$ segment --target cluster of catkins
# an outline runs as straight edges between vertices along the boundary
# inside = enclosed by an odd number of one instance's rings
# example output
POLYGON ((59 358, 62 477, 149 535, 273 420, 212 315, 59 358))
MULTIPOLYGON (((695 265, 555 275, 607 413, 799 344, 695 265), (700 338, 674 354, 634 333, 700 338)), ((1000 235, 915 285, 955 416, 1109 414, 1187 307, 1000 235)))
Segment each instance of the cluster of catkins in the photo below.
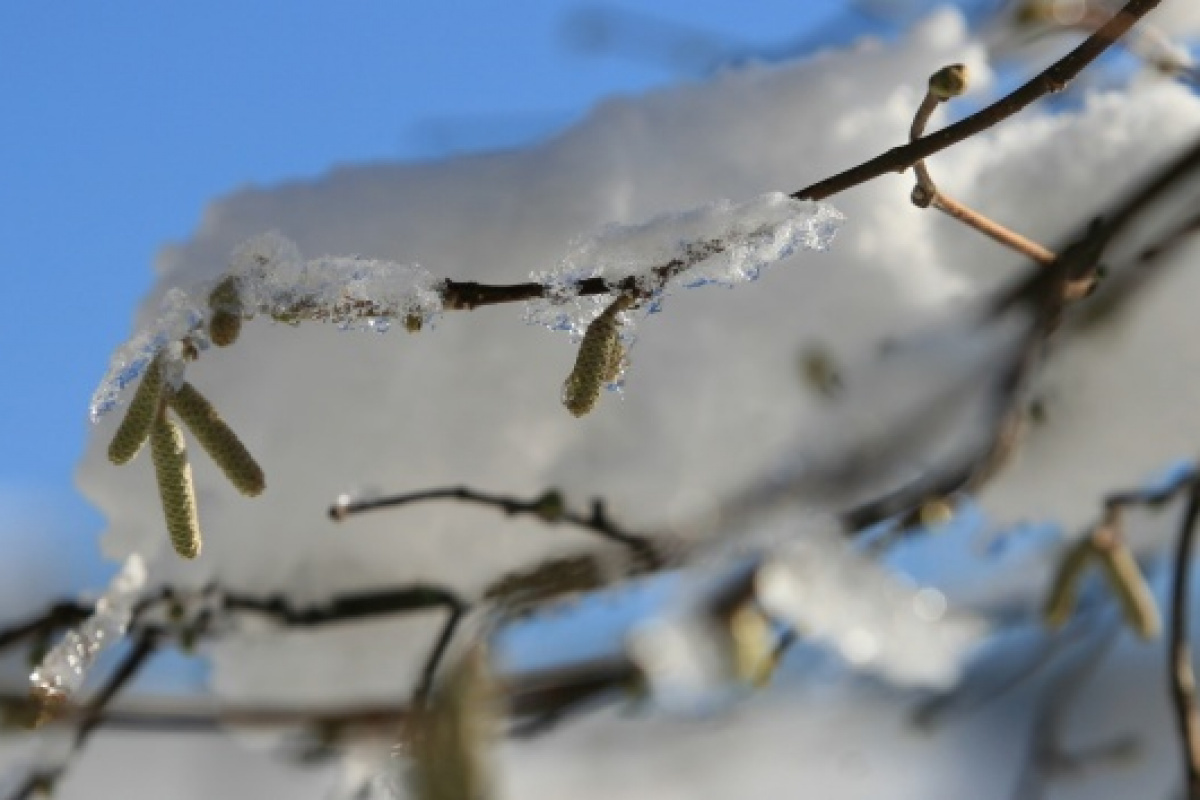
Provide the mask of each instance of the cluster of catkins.
MULTIPOLYGON (((172 416, 173 412, 237 489, 247 496, 258 496, 266 486, 263 471, 236 435, 211 404, 194 386, 184 380, 176 387, 164 375, 164 356, 160 353, 150 364, 109 447, 108 457, 115 464, 124 464, 132 460, 148 438, 166 523, 172 546, 181 557, 192 559, 200 553, 202 543, 191 470, 182 429, 172 416)), ((213 312, 209 322, 209 334, 212 342, 220 347, 232 344, 240 332, 242 316, 235 278, 226 278, 211 292, 209 304, 213 312)))

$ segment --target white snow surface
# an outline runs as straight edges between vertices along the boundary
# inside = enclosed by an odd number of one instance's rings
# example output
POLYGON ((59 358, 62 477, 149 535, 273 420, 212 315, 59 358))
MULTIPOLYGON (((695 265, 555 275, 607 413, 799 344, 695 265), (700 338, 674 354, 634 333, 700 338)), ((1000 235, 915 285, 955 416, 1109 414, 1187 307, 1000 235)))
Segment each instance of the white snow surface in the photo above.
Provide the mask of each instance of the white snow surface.
MULTIPOLYGON (((461 484, 527 497, 555 485, 576 505, 603 495, 616 519, 637 530, 688 521, 789 455, 798 431, 813 428, 827 409, 797 374, 800 352, 817 342, 840 359, 864 360, 882 344, 959 309, 997 282, 1026 268, 1020 259, 938 215, 910 205, 911 176, 888 175, 832 198, 847 220, 828 253, 798 252, 748 286, 678 292, 660 314, 643 322, 628 389, 579 421, 560 408, 557 391, 575 356, 569 340, 523 323, 517 306, 450 314, 417 335, 349 336, 330 327, 249 322, 234 348, 208 351, 188 372, 262 463, 269 487, 260 499, 242 499, 196 449, 193 459, 205 549, 197 563, 182 563, 169 550, 148 457, 117 469, 104 456, 118 413, 97 424, 79 472, 79 486, 109 519, 103 549, 115 559, 142 552, 154 579, 197 586, 214 579, 232 588, 318 603, 332 593, 416 581, 445 584, 471 597, 498 573, 589 542, 583 534, 471 508, 433 503, 331 523, 324 510, 343 490, 400 491, 461 484)), ((979 87, 989 82, 982 46, 969 40, 956 13, 935 14, 896 45, 869 44, 790 65, 733 70, 709 82, 606 102, 568 133, 536 148, 428 164, 343 167, 315 181, 238 192, 213 204, 192 240, 164 251, 138 323, 148 324, 171 289, 210 282, 225 270, 236 246, 276 230, 308 255, 359 253, 366 259, 419 265, 438 277, 510 284, 555 267, 574 246, 613 224, 638 225, 657 215, 804 186, 903 142, 929 73, 950 62, 968 62, 979 87)), ((1193 311, 1200 271, 1174 267, 1114 326, 1055 349, 1048 421, 982 502, 1000 523, 1028 517, 1077 521, 1104 490, 1128 485, 1196 448, 1189 433, 1200 430, 1198 316, 1193 311)), ((1052 247, 1132 180, 1200 131, 1200 99, 1166 82, 1092 99, 1078 112, 1051 118, 1035 108, 929 162, 935 178, 952 193, 1052 247)), ((820 719, 766 700, 749 705, 727 732, 663 732, 661 720, 631 735, 632 722, 601 719, 547 744, 505 747, 515 796, 639 796, 614 784, 622 774, 657 797, 747 797, 738 777, 781 758, 794 778, 806 752, 831 753, 820 719), (747 753, 739 771, 692 769, 734 749, 747 753), (585 764, 596 753, 615 770, 597 784, 585 764), (646 757, 661 742, 667 761, 646 757)), ((408 692, 437 620, 432 613, 414 621, 364 623, 329 632, 260 631, 213 645, 214 688, 223 699, 324 702, 394 697, 408 692)), ((822 797, 962 797, 978 788, 968 764, 1013 765, 1011 742, 1003 759, 951 736, 922 741, 900 733, 896 698, 858 695, 840 712, 845 757, 816 767, 822 797), (864 758, 877 765, 867 778, 856 767, 864 758)), ((889 388, 871 386, 883 411, 889 388)))

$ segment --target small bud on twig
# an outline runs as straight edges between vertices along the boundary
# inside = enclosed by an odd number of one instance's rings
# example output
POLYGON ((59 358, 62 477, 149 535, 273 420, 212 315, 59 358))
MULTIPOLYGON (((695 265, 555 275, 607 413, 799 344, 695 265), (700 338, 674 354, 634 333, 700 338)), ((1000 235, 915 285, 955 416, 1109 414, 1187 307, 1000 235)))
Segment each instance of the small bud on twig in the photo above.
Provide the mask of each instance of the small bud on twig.
POLYGON ((559 522, 563 517, 566 511, 565 501, 561 492, 556 489, 550 489, 535 500, 533 508, 535 514, 542 520, 549 523, 559 522))
POLYGON ((149 364, 108 449, 108 456, 111 462, 118 465, 125 464, 135 456, 149 436, 155 419, 159 412, 160 400, 162 394, 163 380, 161 357, 155 357, 149 364))
POLYGON ((233 344, 239 336, 242 325, 242 316, 225 311, 215 311, 209 322, 209 333, 211 341, 218 347, 226 347, 233 344))
POLYGON ((160 497, 170 539, 177 553, 184 558, 195 558, 201 550, 201 535, 195 501, 193 481, 182 431, 176 423, 168 417, 165 410, 156 417, 151 434, 151 449, 159 490, 160 497))
POLYGON ((966 66, 962 64, 952 64, 941 69, 930 77, 928 90, 931 95, 943 102, 963 94, 968 86, 969 74, 966 66))
POLYGON ((196 437, 200 444, 236 488, 246 496, 258 496, 265 487, 265 478, 262 470, 232 429, 224 422, 209 401, 189 383, 185 382, 169 399, 170 405, 196 437))
POLYGON ((212 342, 219 347, 229 346, 236 341, 240 333, 244 311, 237 277, 229 276, 222 280, 211 292, 208 301, 213 313, 209 323, 209 331, 212 342))

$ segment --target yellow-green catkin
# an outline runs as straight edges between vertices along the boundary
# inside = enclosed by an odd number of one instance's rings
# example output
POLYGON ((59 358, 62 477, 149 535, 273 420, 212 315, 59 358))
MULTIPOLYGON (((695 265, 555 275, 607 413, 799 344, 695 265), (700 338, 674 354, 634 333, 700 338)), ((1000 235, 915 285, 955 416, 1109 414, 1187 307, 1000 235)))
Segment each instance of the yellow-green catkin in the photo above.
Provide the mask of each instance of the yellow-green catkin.
POLYGON ((945 498, 935 497, 928 499, 921 504, 918 513, 919 521, 927 528, 934 529, 946 526, 954 519, 955 509, 953 503, 945 498))
POLYGON ((1140 568, 1127 545, 1121 539, 1115 539, 1097 548, 1097 555, 1107 580, 1120 605, 1125 621, 1141 638, 1149 640, 1157 637, 1161 630, 1161 621, 1157 604, 1140 568))
POLYGON ((962 64, 954 64, 945 67, 932 75, 929 80, 929 92, 939 100, 945 101, 963 94, 968 86, 969 78, 967 67, 962 64))
POLYGON ((766 618, 758 607, 751 603, 743 603, 733 610, 728 620, 728 627, 732 650, 733 669, 737 679, 757 689, 769 684, 778 664, 777 648, 775 644, 777 637, 770 621, 766 618))
POLYGON ((577 418, 590 412, 597 402, 604 383, 614 380, 619 373, 624 355, 619 339, 620 329, 619 314, 631 306, 632 300, 623 294, 611 304, 589 325, 580 345, 574 368, 564 383, 562 397, 563 404, 577 418))
POLYGON ((209 322, 209 334, 212 341, 216 346, 225 347, 235 343, 241 331, 244 311, 237 278, 229 275, 219 283, 210 294, 208 303, 213 312, 209 322))
POLYGON ((412 796, 418 800, 485 800, 495 795, 495 784, 491 761, 491 750, 498 714, 494 681, 489 668, 486 649, 480 644, 466 652, 461 660, 453 666, 443 683, 435 689, 428 706, 414 711, 408 751, 413 759, 409 776, 412 796))
POLYGON ((257 496, 265 489, 265 479, 263 471, 234 432, 223 420, 208 400, 189 383, 185 382, 169 399, 169 403, 200 444, 235 487, 246 496, 257 496))
POLYGON ((1068 550, 1060 561, 1044 605, 1042 614, 1044 622, 1048 627, 1056 629, 1062 627, 1073 615, 1077 600, 1079 587, 1084 571, 1096 553, 1094 545, 1090 536, 1085 536, 1068 550))
POLYGON ((125 464, 134 457, 148 438, 155 419, 158 414, 162 395, 163 381, 161 358, 155 357, 149 364, 108 449, 108 457, 111 462, 118 465, 125 464))
POLYGON ((150 438, 152 456, 156 474, 161 502, 170 539, 175 550, 182 557, 192 559, 199 554, 202 542, 196 506, 192 476, 182 429, 163 412, 156 416, 150 438))

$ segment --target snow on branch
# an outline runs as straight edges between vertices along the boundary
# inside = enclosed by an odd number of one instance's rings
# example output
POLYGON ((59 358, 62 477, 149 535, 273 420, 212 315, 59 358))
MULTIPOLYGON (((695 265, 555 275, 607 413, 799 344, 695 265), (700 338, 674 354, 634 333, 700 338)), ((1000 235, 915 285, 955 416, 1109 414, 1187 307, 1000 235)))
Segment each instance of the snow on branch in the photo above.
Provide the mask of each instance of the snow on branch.
POLYGON ((51 648, 30 676, 32 691, 50 714, 81 687, 88 670, 102 652, 122 639, 131 621, 134 607, 146 583, 147 571, 142 558, 135 554, 127 559, 122 568, 96 603, 92 614, 75 629, 69 631, 60 643, 51 648))
POLYGON ((381 260, 327 256, 306 261, 293 243, 278 233, 269 233, 247 241, 233 252, 230 269, 218 279, 186 288, 174 287, 164 296, 158 316, 113 354, 109 369, 91 399, 90 416, 96 422, 117 405, 122 390, 141 375, 154 357, 163 352, 169 370, 175 370, 169 381, 177 387, 181 384, 183 361, 194 359, 211 344, 232 344, 228 331, 231 319, 250 319, 261 314, 290 325, 309 320, 334 323, 344 330, 370 330, 384 333, 398 319, 413 327, 428 321, 442 309, 434 276, 417 266, 381 260), (210 329, 215 321, 219 333, 210 329))
POLYGON ((579 337, 604 306, 603 300, 582 301, 581 291, 596 281, 650 303, 653 310, 662 296, 677 288, 691 288, 707 285, 731 286, 756 280, 765 268, 801 250, 826 251, 845 217, 829 204, 795 200, 775 191, 736 205, 724 200, 687 212, 661 215, 643 224, 610 226, 596 236, 581 242, 552 271, 532 273, 533 280, 547 289, 545 296, 530 302, 526 310, 526 320, 579 337))

